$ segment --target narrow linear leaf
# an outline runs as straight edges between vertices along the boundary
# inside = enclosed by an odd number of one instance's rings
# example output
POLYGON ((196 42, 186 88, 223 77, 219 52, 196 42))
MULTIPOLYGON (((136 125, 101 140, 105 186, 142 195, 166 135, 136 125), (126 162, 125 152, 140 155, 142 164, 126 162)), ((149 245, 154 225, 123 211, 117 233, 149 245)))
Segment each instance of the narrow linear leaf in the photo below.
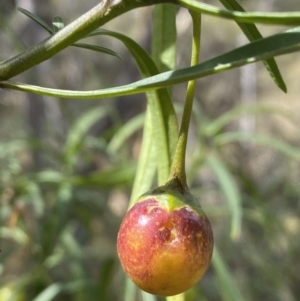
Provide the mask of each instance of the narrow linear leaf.
POLYGON ((282 110, 282 108, 277 108, 273 106, 269 106, 264 104, 252 104, 250 105, 245 105, 237 107, 220 116, 220 117, 208 123, 204 128, 202 132, 209 137, 215 136, 224 126, 246 114, 275 114, 280 115, 285 118, 289 121, 298 126, 298 120, 290 112, 282 110))
POLYGON ((36 15, 23 8, 18 7, 17 10, 19 11, 31 19, 43 28, 52 35, 54 33, 53 29, 49 26, 40 18, 36 15))
POLYGON ((80 144, 88 130, 100 119, 108 114, 109 108, 105 108, 101 107, 102 108, 93 108, 80 116, 75 123, 71 128, 64 147, 64 154, 66 166, 70 169, 76 158, 78 154, 80 148, 80 144))
POLYGON ((0 144, 0 158, 2 158, 5 156, 10 155, 13 153, 26 149, 40 149, 42 148, 42 144, 39 140, 31 139, 14 139, 16 140, 8 141, 1 141, 0 144))
POLYGON ((31 301, 50 301, 54 299, 57 295, 63 291, 63 287, 61 284, 55 283, 53 284, 52 284, 45 289, 36 297, 31 301))
POLYGON ((176 65, 176 18, 177 8, 175 5, 168 3, 164 4, 159 4, 154 6, 153 13, 152 44, 152 48, 151 55, 157 67, 160 72, 167 71, 175 69, 176 65))
POLYGON ((157 166, 156 157, 155 146, 153 142, 153 128, 152 119, 150 114, 150 110, 147 110, 145 120, 143 132, 143 138, 140 152, 139 157, 137 169, 134 182, 132 189, 130 201, 129 208, 133 205, 135 200, 142 194, 149 190, 153 182, 157 166))
POLYGON ((12 228, 4 227, 0 227, 0 238, 3 239, 12 239, 14 240, 21 245, 25 245, 29 242, 29 238, 27 234, 21 229, 16 227, 12 228))
POLYGON ((231 232, 230 234, 232 239, 238 238, 241 232, 242 217, 241 198, 238 188, 232 176, 226 167, 222 162, 218 156, 215 154, 207 157, 207 162, 210 167, 213 171, 218 181, 224 195, 228 203, 228 206, 231 213, 231 232))
POLYGON ((36 218, 40 218, 43 214, 45 209, 45 203, 40 190, 41 187, 35 182, 31 181, 27 181, 26 185, 26 189, 28 193, 27 200, 28 203, 31 203, 34 210, 35 216, 36 218))
POLYGON ((119 166, 105 170, 98 171, 85 175, 75 176, 68 178, 68 183, 73 186, 82 187, 108 188, 119 186, 128 185, 132 183, 135 175, 136 167, 134 164, 129 164, 125 166, 119 166))
POLYGON ((108 257, 107 259, 103 260, 101 271, 98 278, 97 285, 98 285, 97 292, 97 296, 99 296, 99 300, 110 300, 109 296, 111 291, 111 284, 113 281, 115 275, 115 271, 114 268, 117 264, 117 259, 113 257, 108 257))
POLYGON ((90 50, 98 52, 103 53, 117 57, 121 59, 123 58, 115 52, 107 48, 95 45, 82 43, 75 43, 70 46, 81 48, 90 50))
MULTIPOLYGON (((287 92, 287 89, 276 62, 273 58, 263 61, 263 62, 270 75, 278 87, 285 92, 287 92)), ((238 25, 249 40, 250 41, 252 41, 263 38, 257 28, 254 24, 249 24, 238 22, 237 23, 238 25)), ((235 0, 219 0, 224 6, 226 8, 230 10, 245 12, 245 11, 241 5, 235 0)))
POLYGON ((117 39, 123 43, 128 49, 133 56, 140 71, 143 77, 148 77, 153 75, 154 74, 158 74, 158 70, 156 66, 151 58, 145 50, 133 40, 130 38, 122 34, 112 31, 110 31, 102 29, 99 29, 94 31, 86 37, 98 36, 102 36, 103 35, 113 37, 117 39))
POLYGON ((235 283, 234 278, 229 269, 222 258, 216 247, 214 249, 212 260, 212 264, 216 274, 218 281, 218 286, 221 297, 223 301, 240 301, 244 300, 241 293, 238 288, 237 284, 235 283))
POLYGON ((69 293, 79 291, 88 286, 90 284, 85 280, 75 280, 77 281, 73 281, 66 284, 60 283, 54 283, 45 288, 42 292, 37 295, 32 301, 48 301, 55 300, 55 297, 59 295, 60 293, 65 292, 69 293))
MULTIPOLYGON (((148 107, 150 111, 151 121, 153 125, 152 134, 152 149, 156 155, 155 160, 157 164, 158 184, 159 186, 166 182, 169 176, 173 154, 175 147, 175 142, 174 138, 177 137, 177 128, 174 117, 173 112, 170 114, 164 114, 168 111, 164 109, 163 102, 164 98, 158 98, 156 93, 149 92, 146 93, 148 100, 148 107), (175 133, 171 136, 170 134, 173 128, 175 133)), ((165 94, 168 100, 167 91, 157 90, 158 94, 165 94)))
POLYGON ((88 148, 94 148, 92 149, 103 151, 105 153, 107 150, 107 142, 105 138, 101 137, 94 137, 90 136, 85 138, 85 143, 88 148))
POLYGON ((116 153, 122 146, 129 137, 142 127, 145 121, 145 114, 139 114, 131 119, 118 130, 114 135, 109 143, 107 147, 107 151, 109 152, 116 153))
POLYGON ((101 98, 130 95, 141 93, 189 81, 190 80, 203 77, 210 75, 219 73, 248 64, 267 59, 271 57, 296 52, 300 50, 300 28, 298 27, 291 30, 265 38, 253 42, 233 50, 209 60, 195 66, 173 71, 166 72, 143 79, 127 85, 104 89, 88 91, 76 91, 55 89, 45 88, 37 86, 8 81, 0 82, 0 87, 50 96, 65 98, 90 99, 101 98))
MULTIPOLYGON (((75 238, 73 234, 73 233, 77 231, 75 230, 76 228, 75 224, 71 222, 65 228, 63 232, 60 237, 60 240, 65 250, 68 254, 69 256, 71 255, 73 259, 77 260, 78 261, 84 257, 84 253, 83 249, 75 238)), ((84 271, 81 271, 80 274, 84 274, 84 271)))
POLYGON ((66 180, 65 175, 60 172, 53 170, 47 170, 39 172, 35 174, 34 174, 33 178, 35 182, 42 183, 44 182, 49 183, 61 183, 66 180))
MULTIPOLYGON (((154 5, 152 20, 153 27, 152 28, 151 55, 156 65, 159 72, 174 70, 176 67, 176 20, 177 6, 169 3, 154 5)), ((165 183, 169 176, 173 155, 177 142, 178 135, 177 130, 177 122, 174 118, 175 114, 173 105, 170 105, 171 99, 166 106, 160 103, 166 98, 169 99, 172 97, 172 87, 170 86, 162 92, 157 91, 160 102, 155 102, 158 106, 158 108, 162 113, 164 125, 167 129, 168 162, 167 160, 168 166, 161 163, 165 160, 162 156, 162 145, 160 141, 160 131, 155 126, 154 129, 156 150, 157 154, 157 158, 161 158, 158 165, 158 184, 161 185, 165 183)), ((157 118, 153 118, 154 125, 156 123, 160 116, 157 115, 157 118)))
POLYGON ((87 287, 91 286, 91 285, 90 281, 86 280, 87 277, 83 277, 85 278, 82 280, 81 279, 70 282, 71 283, 64 284, 64 292, 65 290, 68 294, 69 293, 75 292, 82 291, 83 288, 87 288, 87 287))
POLYGON ((219 145, 218 146, 226 144, 232 142, 240 141, 246 142, 255 143, 268 146, 273 148, 279 151, 296 160, 300 160, 300 154, 299 149, 288 144, 276 138, 268 136, 262 135, 257 135, 249 134, 238 132, 231 132, 227 133, 221 134, 215 137, 214 141, 215 145, 219 145))

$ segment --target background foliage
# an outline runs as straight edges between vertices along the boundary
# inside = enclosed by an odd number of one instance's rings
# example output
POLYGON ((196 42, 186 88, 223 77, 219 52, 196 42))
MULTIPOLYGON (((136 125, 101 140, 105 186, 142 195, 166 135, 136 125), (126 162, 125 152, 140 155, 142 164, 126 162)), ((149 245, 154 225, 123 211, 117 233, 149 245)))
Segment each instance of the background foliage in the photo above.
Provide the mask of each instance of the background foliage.
MULTIPOLYGON (((139 95, 94 101, 63 100, 1 89, 0 94, 0 186, 1 251, 0 256, 0 300, 40 301, 53 300, 124 300, 124 275, 118 263, 115 245, 118 228, 128 206, 140 148, 146 101, 145 95, 139 95)), ((299 280, 299 193, 299 83, 299 54, 293 54, 276 59, 289 89, 286 95, 276 87, 261 63, 204 78, 199 80, 190 133, 187 160, 187 175, 191 187, 210 219, 214 231, 216 247, 212 266, 202 281, 188 292, 187 300, 275 300, 292 301, 300 299, 299 280)), ((124 59, 70 47, 48 61, 17 77, 21 81, 67 89, 86 90, 101 86, 108 87, 129 83, 139 79, 140 75, 127 49, 117 40, 102 36, 90 38, 90 41, 113 50, 124 59)), ((71 1, 15 1, 7 0, 0 3, 0 19, 1 61, 46 37, 46 33, 28 18, 15 10, 17 5, 33 12, 50 24, 53 16, 59 14, 67 24, 98 2, 93 0, 75 3, 71 1)), ((203 16, 202 51, 201 57, 203 61, 243 44, 245 40, 234 22, 203 16)), ((110 22, 105 28, 127 34, 150 52, 151 38, 151 6, 132 11, 110 22)), ((189 66, 191 25, 187 10, 179 9, 177 16, 177 68, 189 66)), ((247 10, 278 11, 297 9, 297 1, 242 1, 247 10)), ((182 112, 186 84, 174 86, 172 99, 179 117, 182 112)), ((258 26, 264 36, 279 32, 280 27, 258 26)), ((137 292, 135 300, 154 300, 149 296, 137 292)))

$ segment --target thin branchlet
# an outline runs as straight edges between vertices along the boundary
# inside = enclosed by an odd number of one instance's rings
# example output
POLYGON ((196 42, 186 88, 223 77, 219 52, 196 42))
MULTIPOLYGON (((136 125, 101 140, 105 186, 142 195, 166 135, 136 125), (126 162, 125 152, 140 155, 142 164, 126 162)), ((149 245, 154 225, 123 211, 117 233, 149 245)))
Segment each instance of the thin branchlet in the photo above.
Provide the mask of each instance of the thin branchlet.
MULTIPOLYGON (((178 141, 176 148, 174 159, 172 165, 170 174, 169 181, 175 180, 175 179, 180 181, 183 187, 187 187, 186 175, 185 170, 185 162, 187 141, 193 102, 195 90, 196 81, 193 80, 188 82, 187 92, 181 126, 178 141)), ((191 67, 199 63, 200 46, 201 22, 201 15, 200 15, 191 11, 190 12, 193 22, 193 40, 192 44, 191 67)))

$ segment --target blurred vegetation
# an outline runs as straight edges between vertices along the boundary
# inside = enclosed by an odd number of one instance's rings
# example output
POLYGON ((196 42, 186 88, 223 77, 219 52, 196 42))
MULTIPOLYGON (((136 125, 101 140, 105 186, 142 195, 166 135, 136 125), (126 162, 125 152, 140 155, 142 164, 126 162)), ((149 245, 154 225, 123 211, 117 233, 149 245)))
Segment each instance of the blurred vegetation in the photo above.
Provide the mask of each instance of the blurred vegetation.
MULTIPOLYGON (((48 301, 123 300, 124 286, 124 275, 117 258, 115 245, 118 228, 127 209, 139 154, 146 102, 144 95, 92 101, 63 100, 11 91, 1 90, 0 95, 0 240, 0 301, 48 301)), ((199 80, 188 147, 187 172, 190 185, 210 219, 214 232, 216 248, 212 266, 200 283, 188 292, 187 300, 233 301, 250 300, 295 301, 300 299, 299 275, 300 195, 300 144, 299 103, 300 87, 298 83, 300 63, 298 54, 281 57, 277 60, 290 92, 285 95, 276 87, 261 64, 252 65, 199 80)), ((44 86, 81 90, 114 86, 131 82, 139 78, 138 70, 125 47, 116 40, 105 37, 94 37, 89 40, 113 50, 122 56, 122 60, 108 55, 70 47, 48 61, 18 76, 18 80, 44 86)), ((2 0, 0 4, 0 35, 1 47, 0 60, 6 59, 44 38, 47 33, 15 9, 17 5, 28 9, 50 24, 53 16, 59 14, 67 24, 95 5, 97 1, 46 1, 22 1, 2 0)), ((203 16, 202 61, 245 43, 235 23, 203 16)), ((151 32, 151 8, 143 8, 128 13, 109 23, 105 28, 125 33, 149 51, 151 32)), ((180 8, 177 19, 177 67, 189 66, 191 24, 186 11, 180 8)), ((297 1, 246 1, 242 4, 250 10, 282 11, 298 9, 297 1)), ((181 115, 186 84, 174 86, 173 98, 179 116, 181 115)), ((278 31, 278 27, 261 27, 264 36, 278 31)), ((148 300, 139 291, 135 300, 148 300)))

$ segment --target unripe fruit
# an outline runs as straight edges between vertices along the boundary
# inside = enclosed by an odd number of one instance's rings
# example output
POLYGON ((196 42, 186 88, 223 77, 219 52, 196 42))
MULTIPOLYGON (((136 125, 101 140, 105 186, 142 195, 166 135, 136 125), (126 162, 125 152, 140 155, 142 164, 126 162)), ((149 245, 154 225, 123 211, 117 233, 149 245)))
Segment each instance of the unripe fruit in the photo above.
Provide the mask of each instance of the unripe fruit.
POLYGON ((195 284, 203 275, 210 264, 213 248, 213 233, 208 219, 198 203, 190 193, 188 189, 175 189, 169 186, 162 186, 140 197, 132 208, 127 213, 120 227, 117 243, 118 254, 122 265, 125 271, 135 284, 145 291, 155 295, 170 296, 184 292, 195 284))

